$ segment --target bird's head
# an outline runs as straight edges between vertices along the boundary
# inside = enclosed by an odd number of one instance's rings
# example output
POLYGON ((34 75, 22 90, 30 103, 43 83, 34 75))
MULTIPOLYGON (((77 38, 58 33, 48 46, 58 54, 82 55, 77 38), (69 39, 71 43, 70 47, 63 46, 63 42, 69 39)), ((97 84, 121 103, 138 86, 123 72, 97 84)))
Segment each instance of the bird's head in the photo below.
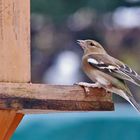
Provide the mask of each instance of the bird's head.
POLYGON ((81 46, 84 51, 84 53, 95 53, 99 54, 102 53, 106 53, 106 52, 102 46, 102 45, 98 43, 98 42, 94 40, 88 40, 90 39, 86 40, 77 40, 78 44, 81 46))

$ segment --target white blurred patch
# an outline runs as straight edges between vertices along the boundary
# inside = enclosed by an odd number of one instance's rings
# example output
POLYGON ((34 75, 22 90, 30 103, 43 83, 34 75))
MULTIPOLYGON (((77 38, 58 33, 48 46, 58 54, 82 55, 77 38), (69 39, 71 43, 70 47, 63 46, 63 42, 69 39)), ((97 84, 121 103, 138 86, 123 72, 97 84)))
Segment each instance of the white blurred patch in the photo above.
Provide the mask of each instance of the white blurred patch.
POLYGON ((118 8, 117 8, 113 15, 113 21, 115 26, 118 27, 125 28, 129 28, 140 27, 140 7, 129 7, 131 8, 125 7, 120 7, 118 8))
POLYGON ((60 54, 57 59, 54 65, 47 70, 44 76, 44 80, 42 80, 46 83, 53 84, 72 84, 78 81, 79 80, 78 76, 79 76, 78 72, 80 65, 80 61, 77 54, 71 51, 65 51, 61 53, 60 54))

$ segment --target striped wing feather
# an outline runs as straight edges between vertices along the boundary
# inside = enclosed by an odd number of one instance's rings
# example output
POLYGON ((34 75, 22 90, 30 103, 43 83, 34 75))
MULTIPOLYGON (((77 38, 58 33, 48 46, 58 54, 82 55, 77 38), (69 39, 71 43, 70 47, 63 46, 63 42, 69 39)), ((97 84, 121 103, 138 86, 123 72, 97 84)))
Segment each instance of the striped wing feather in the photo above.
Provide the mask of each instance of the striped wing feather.
POLYGON ((97 54, 91 55, 93 54, 89 55, 87 60, 90 65, 97 68, 98 69, 110 75, 123 80, 127 80, 139 86, 140 86, 140 84, 136 82, 135 78, 136 79, 140 81, 140 75, 139 75, 133 70, 131 68, 124 64, 120 61, 108 55, 103 55, 97 54))

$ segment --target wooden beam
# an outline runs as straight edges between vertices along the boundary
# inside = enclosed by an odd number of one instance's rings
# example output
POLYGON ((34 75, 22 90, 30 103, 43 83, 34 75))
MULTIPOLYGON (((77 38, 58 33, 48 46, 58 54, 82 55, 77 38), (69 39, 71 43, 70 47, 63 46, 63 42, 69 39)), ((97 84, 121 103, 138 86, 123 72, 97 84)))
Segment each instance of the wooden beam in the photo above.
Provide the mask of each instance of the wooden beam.
MULTIPOLYGON (((29 47, 30 41, 30 0, 25 0, 21 1, 17 0, 0 0, 0 82, 29 82, 30 80, 30 45, 29 47)), ((21 114, 17 114, 17 113, 18 112, 9 110, 5 111, 1 110, 0 113, 0 125, 1 123, 0 127, 0 140, 8 140, 18 125, 21 119, 21 114), (4 125, 7 124, 9 125, 4 125)))
POLYGON ((105 93, 107 92, 103 89, 94 88, 96 89, 90 89, 90 93, 87 97, 86 95, 83 88, 78 86, 70 86, 54 85, 36 84, 16 83, 1 83, 0 86, 0 108, 3 109, 12 109, 16 110, 21 113, 40 113, 44 112, 45 113, 51 110, 64 111, 80 111, 107 110, 113 110, 114 106, 112 101, 112 97, 110 93, 105 93))

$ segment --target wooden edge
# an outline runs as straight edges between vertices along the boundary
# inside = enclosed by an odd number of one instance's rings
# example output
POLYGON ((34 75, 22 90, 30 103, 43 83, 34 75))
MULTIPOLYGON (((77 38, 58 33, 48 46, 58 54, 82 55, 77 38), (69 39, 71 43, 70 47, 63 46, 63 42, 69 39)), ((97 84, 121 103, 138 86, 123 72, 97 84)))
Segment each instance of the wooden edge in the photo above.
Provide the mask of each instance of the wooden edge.
POLYGON ((114 110, 114 105, 112 101, 112 97, 111 93, 108 93, 103 89, 94 88, 96 89, 90 89, 90 94, 87 96, 85 93, 83 88, 79 86, 52 85, 41 84, 37 84, 17 83, 1 83, 0 86, 0 109, 13 109, 18 111, 19 112, 26 113, 28 110, 28 113, 32 113, 36 111, 36 113, 40 113, 45 110, 46 112, 50 110, 65 111, 91 111, 95 110, 102 111, 109 111, 114 110))
POLYGON ((5 137, 14 119, 16 115, 16 111, 15 110, 11 110, 7 111, 8 110, 4 110, 3 109, 2 114, 0 118, 0 126, 3 126, 1 127, 0 128, 0 140, 6 140, 5 137))
POLYGON ((4 140, 9 140, 16 129, 22 119, 24 115, 25 114, 20 113, 16 113, 16 114, 12 122, 12 123, 9 128, 7 133, 6 134, 4 138, 4 140))

